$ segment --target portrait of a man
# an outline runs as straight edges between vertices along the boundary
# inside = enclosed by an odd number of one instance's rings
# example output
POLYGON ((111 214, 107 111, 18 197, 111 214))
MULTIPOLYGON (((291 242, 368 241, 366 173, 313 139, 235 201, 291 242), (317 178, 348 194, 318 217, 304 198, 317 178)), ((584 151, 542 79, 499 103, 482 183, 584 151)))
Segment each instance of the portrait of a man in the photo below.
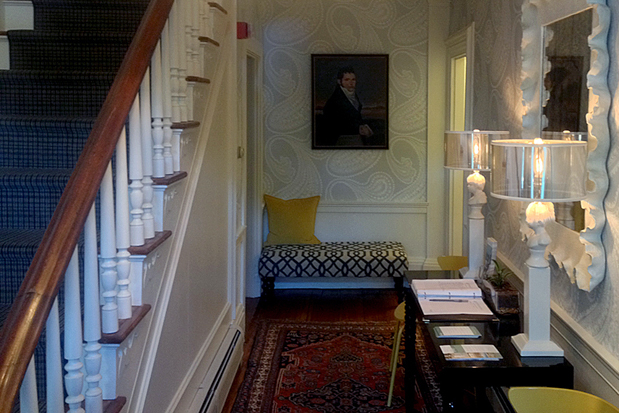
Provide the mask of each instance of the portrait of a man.
POLYGON ((312 55, 313 91, 313 132, 312 149, 388 149, 387 130, 387 93, 388 55, 312 55))

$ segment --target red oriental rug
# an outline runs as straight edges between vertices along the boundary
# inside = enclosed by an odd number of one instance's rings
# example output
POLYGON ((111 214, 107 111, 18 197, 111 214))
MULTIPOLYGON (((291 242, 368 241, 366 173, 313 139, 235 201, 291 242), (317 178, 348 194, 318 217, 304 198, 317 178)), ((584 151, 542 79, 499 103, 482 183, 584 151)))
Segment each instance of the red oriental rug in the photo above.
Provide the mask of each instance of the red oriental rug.
MULTIPOLYGON (((404 371, 402 363, 404 355, 402 345, 397 370, 392 407, 386 407, 390 380, 389 365, 395 322, 300 323, 275 320, 264 320, 258 329, 248 364, 246 375, 238 393, 233 412, 238 413, 354 413, 405 412, 404 371)), ((415 397, 415 410, 422 412, 435 411, 426 408, 421 391, 416 385, 416 394, 406 396, 415 397)))

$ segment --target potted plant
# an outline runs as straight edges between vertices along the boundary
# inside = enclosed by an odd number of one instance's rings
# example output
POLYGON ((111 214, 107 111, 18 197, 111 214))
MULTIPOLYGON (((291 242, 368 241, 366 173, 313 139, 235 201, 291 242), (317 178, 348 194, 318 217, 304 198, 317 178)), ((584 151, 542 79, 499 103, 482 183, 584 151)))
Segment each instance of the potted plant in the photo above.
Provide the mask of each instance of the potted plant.
POLYGON ((494 259, 495 269, 493 273, 485 277, 482 281, 482 289, 486 295, 486 299, 491 305, 496 313, 500 315, 514 314, 518 314, 519 310, 519 306, 518 291, 508 282, 507 278, 514 274, 509 268, 503 265, 494 259))

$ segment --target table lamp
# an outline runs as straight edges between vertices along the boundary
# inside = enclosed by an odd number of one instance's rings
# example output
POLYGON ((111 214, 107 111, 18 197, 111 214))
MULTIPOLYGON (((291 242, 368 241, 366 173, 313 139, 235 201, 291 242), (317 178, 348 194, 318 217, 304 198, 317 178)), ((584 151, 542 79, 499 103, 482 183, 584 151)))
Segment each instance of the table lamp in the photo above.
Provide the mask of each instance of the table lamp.
POLYGON ((469 209, 469 223, 468 268, 464 270, 464 278, 479 278, 483 267, 484 245, 484 216, 481 211, 483 206, 488 201, 484 192, 485 179, 479 171, 490 171, 490 142, 494 139, 507 138, 510 132, 498 131, 483 131, 476 130, 459 132, 451 131, 445 132, 445 167, 449 169, 474 171, 467 178, 467 186, 471 196, 468 201, 469 209))
POLYGON ((579 141, 545 140, 538 138, 534 140, 514 139, 492 141, 492 196, 502 199, 531 202, 526 210, 526 221, 532 231, 527 235, 527 245, 530 250, 530 255, 526 262, 528 269, 524 282, 524 333, 512 337, 512 341, 521 356, 563 356, 563 350, 550 340, 550 272, 549 263, 545 256, 546 247, 550 242, 550 237, 545 229, 546 222, 555 219, 553 202, 567 202, 582 200, 586 194, 586 175, 587 142, 579 141))

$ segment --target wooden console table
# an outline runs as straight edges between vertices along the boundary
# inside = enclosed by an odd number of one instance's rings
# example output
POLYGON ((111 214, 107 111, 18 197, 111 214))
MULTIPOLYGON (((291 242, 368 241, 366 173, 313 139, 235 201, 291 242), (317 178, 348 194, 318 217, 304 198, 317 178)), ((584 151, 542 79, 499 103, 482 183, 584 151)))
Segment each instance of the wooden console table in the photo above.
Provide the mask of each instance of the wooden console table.
MULTIPOLYGON (((495 386, 547 386, 573 388, 573 366, 563 357, 542 358, 538 357, 521 357, 510 341, 510 336, 519 332, 506 327, 498 317, 486 317, 482 320, 478 317, 453 316, 430 320, 422 315, 417 298, 410 288, 406 288, 406 328, 405 389, 407 395, 413 395, 416 369, 415 360, 415 339, 425 339, 425 344, 437 373, 445 412, 463 412, 468 410, 463 404, 463 390, 472 388, 478 391, 495 386), (446 361, 438 346, 448 344, 483 344, 494 344, 504 358, 497 361, 446 361), (434 326, 465 325, 475 325, 482 335, 480 339, 437 339, 434 333, 434 326), (416 337, 416 329, 418 322, 422 330, 424 337, 416 337)), ((413 279, 430 278, 450 278, 445 271, 406 271, 405 276, 410 284, 413 279)), ((407 397, 407 412, 414 412, 412 397, 407 397)))

